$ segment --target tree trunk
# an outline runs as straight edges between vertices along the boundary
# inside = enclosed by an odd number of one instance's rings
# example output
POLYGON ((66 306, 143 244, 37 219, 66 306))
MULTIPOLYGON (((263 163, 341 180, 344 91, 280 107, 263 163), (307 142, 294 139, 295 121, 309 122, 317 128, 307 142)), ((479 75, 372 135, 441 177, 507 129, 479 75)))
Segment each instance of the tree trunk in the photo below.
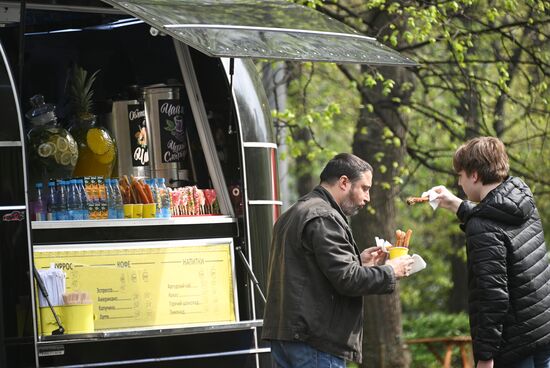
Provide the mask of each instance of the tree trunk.
MULTIPOLYGON (((406 133, 403 119, 399 114, 395 105, 391 100, 395 95, 383 96, 379 89, 365 89, 362 93, 362 105, 373 104, 374 113, 362 108, 353 144, 353 152, 371 164, 374 169, 373 186, 371 190, 371 198, 370 209, 374 211, 361 211, 352 221, 355 237, 360 247, 364 248, 375 245, 374 237, 378 236, 393 241, 397 227, 395 219, 396 213, 394 200, 398 189, 393 183, 393 179, 404 160, 405 152, 404 138, 406 133), (387 138, 387 127, 391 130, 399 142, 387 138)), ((365 297, 365 312, 363 351, 363 367, 376 368, 397 368, 408 367, 410 360, 406 352, 402 336, 401 307, 398 288, 393 294, 365 297)), ((406 71, 400 68, 388 68, 383 73, 385 77, 393 79, 397 86, 404 81, 406 71)))
MULTIPOLYGON (((459 257, 459 253, 465 246, 465 235, 461 232, 451 237, 451 242, 453 250, 449 257, 453 287, 450 293, 448 303, 448 309, 450 313, 468 312, 468 274, 466 262, 463 257, 459 257)), ((465 141, 479 135, 480 127, 479 98, 479 94, 474 84, 466 83, 470 88, 460 97, 461 103, 456 112, 463 117, 466 123, 466 130, 465 141)), ((465 194, 456 182, 452 189, 459 197, 465 199, 465 194)))
MULTIPOLYGON (((296 158, 296 166, 298 170, 295 171, 297 185, 296 185, 299 197, 303 196, 312 190, 317 183, 314 179, 311 172, 310 168, 312 164, 308 158, 306 152, 296 158)), ((294 139, 297 143, 299 141, 308 142, 311 138, 311 134, 306 128, 302 128, 294 135, 294 139)))

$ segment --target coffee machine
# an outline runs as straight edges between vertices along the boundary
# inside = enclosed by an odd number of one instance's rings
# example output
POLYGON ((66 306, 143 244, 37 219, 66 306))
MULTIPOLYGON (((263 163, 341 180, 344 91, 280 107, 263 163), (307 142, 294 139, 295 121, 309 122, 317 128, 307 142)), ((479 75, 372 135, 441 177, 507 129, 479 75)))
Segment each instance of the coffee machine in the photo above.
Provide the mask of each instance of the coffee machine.
POLYGON ((157 84, 141 88, 139 98, 113 101, 111 114, 107 121, 107 126, 116 138, 118 147, 118 160, 113 175, 117 173, 119 177, 126 175, 132 175, 138 177, 165 178, 168 185, 175 186, 192 181, 194 177, 193 172, 189 137, 187 129, 194 122, 191 110, 184 87, 177 84, 157 84))

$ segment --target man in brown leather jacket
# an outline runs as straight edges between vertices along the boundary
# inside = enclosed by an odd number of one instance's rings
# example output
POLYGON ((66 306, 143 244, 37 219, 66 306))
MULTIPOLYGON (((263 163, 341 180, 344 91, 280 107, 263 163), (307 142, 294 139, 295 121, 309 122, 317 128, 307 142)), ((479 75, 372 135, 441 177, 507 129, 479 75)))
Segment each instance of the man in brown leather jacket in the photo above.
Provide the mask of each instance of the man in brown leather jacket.
POLYGON ((372 183, 372 166, 354 155, 342 153, 329 161, 320 176, 321 182, 313 191, 303 197, 279 218, 275 225, 269 261, 267 296, 262 337, 271 341, 273 367, 345 367, 345 360, 361 362, 363 318, 363 295, 391 293, 395 287, 396 279, 408 275, 413 261, 408 256, 386 261, 386 254, 376 247, 368 248, 361 253, 354 240, 346 217, 354 215, 370 200, 369 193, 372 183))

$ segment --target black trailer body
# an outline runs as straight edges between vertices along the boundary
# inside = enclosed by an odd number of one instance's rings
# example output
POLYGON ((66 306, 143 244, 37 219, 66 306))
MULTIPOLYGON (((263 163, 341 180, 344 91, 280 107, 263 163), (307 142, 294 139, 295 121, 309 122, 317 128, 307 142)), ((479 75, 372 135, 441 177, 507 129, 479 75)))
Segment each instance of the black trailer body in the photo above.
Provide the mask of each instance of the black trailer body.
MULTIPOLYGON (((368 38, 355 34, 331 18, 310 15, 315 11, 282 1, 199 1, 154 0, 57 1, 31 1, 0 1, 0 90, 0 168, 0 367, 91 367, 116 366, 163 367, 250 367, 269 366, 269 346, 260 340, 268 253, 272 227, 280 211, 277 169, 277 147, 273 136, 269 104, 251 58, 348 62, 409 66, 414 63, 368 38), (75 62, 90 71, 101 70, 95 85, 96 115, 107 124, 112 112, 112 100, 130 85, 146 86, 161 83, 178 83, 186 95, 194 122, 188 128, 195 184, 216 189, 222 215, 160 219, 127 220, 31 221, 30 204, 34 192, 28 175, 27 124, 23 113, 29 110, 29 98, 39 92, 58 107, 58 116, 64 117, 66 71, 75 62), (32 270, 52 262, 57 268, 74 267, 67 262, 55 264, 57 257, 108 257, 113 263, 110 268, 97 268, 98 285, 116 277, 115 285, 133 290, 125 322, 117 321, 107 305, 94 310, 95 324, 104 327, 80 333, 46 334, 41 331, 42 309, 37 303, 38 292, 32 270), (191 313, 189 308, 178 309, 177 292, 168 298, 147 282, 161 277, 170 289, 193 284, 227 292, 224 301, 211 294, 191 302, 213 310, 193 323, 182 323, 179 314, 191 313), (213 268, 197 268, 197 274, 167 268, 172 250, 192 249, 199 252, 215 249, 229 250, 222 259, 227 269, 217 279, 213 268), (112 261, 120 254, 159 264, 132 269, 129 261, 112 261), (164 315, 154 314, 156 302, 172 305, 164 315), (305 20, 302 29, 290 29, 295 16, 305 20), (214 308, 220 302, 223 312, 214 308), (148 320, 140 325, 136 320, 148 320)), ((97 287, 94 303, 118 298, 111 288, 97 287)), ((177 262, 193 264, 197 258, 177 262)))

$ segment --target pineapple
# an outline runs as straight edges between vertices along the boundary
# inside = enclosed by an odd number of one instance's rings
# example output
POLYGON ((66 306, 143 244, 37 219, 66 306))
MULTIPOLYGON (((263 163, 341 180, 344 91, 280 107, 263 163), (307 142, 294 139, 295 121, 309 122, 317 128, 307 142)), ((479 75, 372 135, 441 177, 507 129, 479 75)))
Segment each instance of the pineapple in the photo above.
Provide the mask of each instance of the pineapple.
POLYGON ((77 120, 87 121, 93 118, 92 107, 93 109, 93 102, 92 100, 94 92, 92 86, 100 70, 98 70, 88 77, 88 72, 80 66, 76 65, 71 69, 68 84, 68 94, 73 113, 77 120))
POLYGON ((115 141, 105 127, 96 126, 96 117, 93 113, 93 96, 94 92, 92 86, 99 72, 99 70, 90 75, 81 66, 76 66, 71 69, 67 86, 67 91, 74 120, 70 130, 79 144, 79 157, 74 172, 74 176, 97 176, 110 177, 116 158, 117 151, 115 141))

